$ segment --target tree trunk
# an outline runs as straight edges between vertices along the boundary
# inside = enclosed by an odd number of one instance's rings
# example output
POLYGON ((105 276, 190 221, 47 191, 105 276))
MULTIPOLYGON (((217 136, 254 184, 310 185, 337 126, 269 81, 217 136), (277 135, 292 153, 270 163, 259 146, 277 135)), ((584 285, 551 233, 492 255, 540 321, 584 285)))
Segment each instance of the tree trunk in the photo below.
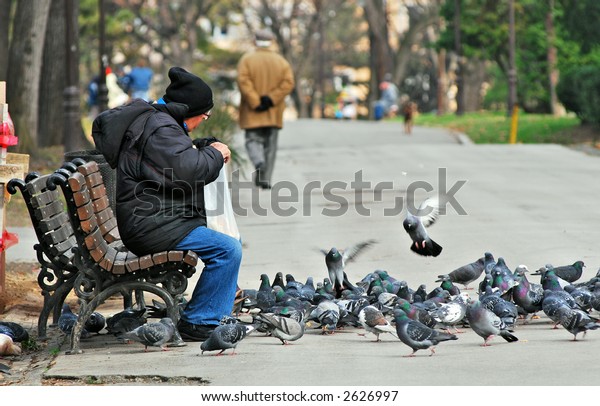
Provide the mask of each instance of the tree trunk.
POLYGON ((64 14, 65 0, 52 0, 46 34, 43 56, 42 70, 39 93, 39 146, 44 147, 62 144, 64 131, 63 112, 63 91, 65 87, 65 21, 64 14))
POLYGON ((7 84, 7 97, 16 133, 19 137, 18 152, 33 153, 38 145, 38 113, 39 89, 44 41, 51 0, 18 0, 13 27, 13 34, 10 49, 10 63, 8 69, 8 77, 12 79, 7 84))
POLYGON ((0 0, 0 58, 4 59, 4 63, 0 63, 0 81, 6 81, 8 69, 8 64, 6 59, 9 55, 9 25, 10 15, 12 0, 0 0))

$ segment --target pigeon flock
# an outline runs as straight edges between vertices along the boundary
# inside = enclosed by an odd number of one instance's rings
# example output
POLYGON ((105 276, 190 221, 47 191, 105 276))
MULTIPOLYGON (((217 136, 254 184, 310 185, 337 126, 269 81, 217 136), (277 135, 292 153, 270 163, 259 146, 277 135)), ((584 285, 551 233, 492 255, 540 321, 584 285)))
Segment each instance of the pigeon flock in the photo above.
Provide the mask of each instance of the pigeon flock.
MULTIPOLYGON (((379 269, 365 275, 360 281, 350 282, 345 271, 346 264, 374 244, 375 240, 367 240, 343 249, 320 250, 325 257, 326 276, 320 282, 309 276, 303 284, 290 274, 279 272, 272 279, 266 274, 261 275, 258 289, 241 289, 231 316, 225 316, 207 340, 200 345, 201 353, 215 351, 221 356, 228 348, 233 356, 239 343, 251 333, 261 333, 273 338, 283 345, 299 342, 308 329, 320 329, 323 336, 331 335, 347 327, 357 328, 359 335, 372 334, 378 342, 381 335, 389 334, 413 351, 405 357, 413 357, 418 350, 429 350, 430 356, 434 355, 436 346, 446 341, 459 340, 460 334, 470 330, 482 339, 482 346, 488 346, 496 335, 509 343, 518 342, 518 330, 542 313, 554 324, 553 328, 563 328, 573 335, 573 340, 600 327, 599 320, 593 312, 600 312, 600 271, 588 281, 581 281, 584 265, 582 260, 558 268, 548 264, 531 273, 525 265, 519 265, 512 271, 501 256, 496 259, 492 253, 486 251, 481 258, 437 277, 438 286, 429 291, 424 283, 413 289, 403 280, 379 269)), ((166 314, 165 304, 153 300, 151 304, 139 309, 126 309, 107 318, 95 311, 89 319, 82 333, 82 339, 104 330, 124 342, 136 341, 144 345, 144 351, 153 346, 165 351, 177 328, 166 314), (152 317, 159 322, 149 322, 152 317)), ((28 339, 27 331, 16 323, 0 322, 0 355, 18 355, 22 349, 14 343, 28 339)), ((423 232, 426 222, 418 219, 411 250, 421 255, 438 255, 442 249, 423 232)), ((77 316, 65 302, 58 324, 61 331, 70 335, 77 316)), ((182 310, 186 304, 183 299, 179 305, 182 310)))

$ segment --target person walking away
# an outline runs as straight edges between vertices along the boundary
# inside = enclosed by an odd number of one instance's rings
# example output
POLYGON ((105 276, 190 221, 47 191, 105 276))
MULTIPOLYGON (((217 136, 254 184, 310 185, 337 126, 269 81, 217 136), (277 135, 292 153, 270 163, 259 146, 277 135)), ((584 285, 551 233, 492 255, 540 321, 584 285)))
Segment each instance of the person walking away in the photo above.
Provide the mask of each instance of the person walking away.
POLYGON ((139 98, 150 102, 150 96, 149 92, 151 83, 153 76, 153 70, 147 66, 145 59, 141 58, 137 61, 137 66, 133 67, 128 75, 128 84, 132 99, 139 98))
POLYGON ((255 177, 255 185, 263 189, 270 189, 277 149, 278 132, 283 126, 283 114, 285 107, 285 98, 294 89, 295 83, 292 68, 285 58, 275 51, 270 49, 274 36, 270 31, 260 30, 255 35, 255 49, 243 55, 238 64, 237 70, 238 76, 237 81, 241 96, 241 100, 239 112, 239 127, 245 131, 245 144, 248 155, 256 170, 255 177))
POLYGON ((172 67, 168 73, 170 82, 163 97, 153 104, 136 98, 126 105, 103 112, 94 120, 92 134, 97 148, 117 172, 116 216, 121 238, 126 247, 138 256, 169 250, 191 250, 197 253, 204 266, 196 285, 177 325, 179 332, 184 339, 203 342, 217 326, 222 318, 230 315, 233 308, 242 253, 240 240, 208 228, 204 200, 204 186, 216 180, 224 164, 230 160, 231 153, 228 146, 213 138, 200 138, 193 141, 188 134, 210 117, 213 101, 212 90, 201 78, 179 67, 172 67))

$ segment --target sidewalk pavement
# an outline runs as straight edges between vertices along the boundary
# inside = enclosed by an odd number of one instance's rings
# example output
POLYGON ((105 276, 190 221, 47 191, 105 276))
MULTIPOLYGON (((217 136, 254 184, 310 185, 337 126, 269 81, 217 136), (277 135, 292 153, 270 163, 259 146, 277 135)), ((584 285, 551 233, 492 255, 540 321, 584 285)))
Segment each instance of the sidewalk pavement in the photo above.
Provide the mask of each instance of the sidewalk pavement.
MULTIPOLYGON (((396 279, 406 280, 413 289, 425 283, 429 291, 438 285, 436 278, 482 256, 487 251, 504 258, 510 269, 524 263, 532 272, 545 264, 566 265, 582 259, 587 265, 582 280, 592 278, 600 265, 600 228, 595 224, 600 215, 600 189, 597 182, 600 158, 557 145, 473 145, 462 136, 438 129, 415 127, 411 136, 402 134, 402 123, 300 120, 286 123, 280 134, 280 144, 274 176, 275 187, 270 191, 242 188, 234 200, 238 224, 245 247, 239 284, 244 289, 258 289, 260 274, 289 273, 303 283, 309 275, 318 282, 328 275, 320 249, 343 248, 368 238, 378 242, 345 268, 351 281, 357 281, 373 270, 384 269, 396 279), (411 241, 401 226, 405 211, 391 215, 390 211, 400 212, 408 191, 416 186, 417 205, 427 194, 424 181, 437 190, 455 191, 456 204, 427 231, 444 249, 439 258, 420 257, 409 250, 411 241), (353 186, 359 180, 366 184, 360 192, 353 186)), ((235 356, 200 355, 200 342, 162 352, 153 347, 146 354, 140 344, 122 345, 104 334, 82 341, 82 355, 65 355, 65 347, 43 376, 58 379, 94 377, 100 379, 118 376, 181 378, 199 384, 226 386, 302 386, 341 385, 348 386, 399 385, 598 385, 600 364, 593 361, 600 344, 600 332, 594 331, 576 341, 564 328, 553 330, 546 316, 516 329, 517 343, 509 343, 495 337, 491 347, 481 348, 483 340, 468 328, 456 341, 440 343, 433 357, 420 350, 415 358, 402 358, 412 350, 390 335, 375 343, 374 336, 360 337, 360 329, 348 328, 327 337, 310 328, 302 339, 285 347, 277 339, 255 332, 239 344, 235 356)), ((22 243, 8 251, 8 260, 21 257, 22 251, 31 247, 24 232, 18 231, 22 243)), ((246 165, 242 180, 251 181, 250 168, 246 165)), ((244 156, 241 132, 235 142, 244 156)))

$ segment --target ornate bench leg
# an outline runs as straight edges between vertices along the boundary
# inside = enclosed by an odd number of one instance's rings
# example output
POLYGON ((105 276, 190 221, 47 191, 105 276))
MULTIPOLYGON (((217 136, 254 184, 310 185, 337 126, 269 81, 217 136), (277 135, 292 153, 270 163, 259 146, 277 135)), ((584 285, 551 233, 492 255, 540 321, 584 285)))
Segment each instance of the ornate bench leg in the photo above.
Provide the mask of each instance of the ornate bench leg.
POLYGON ((67 280, 52 293, 52 294, 46 291, 41 292, 44 296, 44 304, 38 320, 38 338, 42 340, 48 339, 46 333, 48 319, 52 311, 53 315, 53 323, 55 326, 60 316, 62 305, 68 294, 71 290, 73 286, 73 280, 67 280))
MULTIPOLYGON (((82 303, 81 307, 79 311, 78 319, 73 329, 71 340, 71 348, 65 354, 79 354, 83 352, 80 347, 80 343, 81 333, 86 321, 99 305, 103 303, 110 297, 119 293, 123 294, 134 290, 145 291, 152 293, 160 297, 166 304, 169 317, 176 323, 178 319, 179 312, 178 307, 174 300, 167 291, 156 285, 147 282, 135 281, 119 283, 108 287, 87 303, 82 303)), ((186 344, 182 339, 176 329, 170 346, 185 346, 186 344)))

